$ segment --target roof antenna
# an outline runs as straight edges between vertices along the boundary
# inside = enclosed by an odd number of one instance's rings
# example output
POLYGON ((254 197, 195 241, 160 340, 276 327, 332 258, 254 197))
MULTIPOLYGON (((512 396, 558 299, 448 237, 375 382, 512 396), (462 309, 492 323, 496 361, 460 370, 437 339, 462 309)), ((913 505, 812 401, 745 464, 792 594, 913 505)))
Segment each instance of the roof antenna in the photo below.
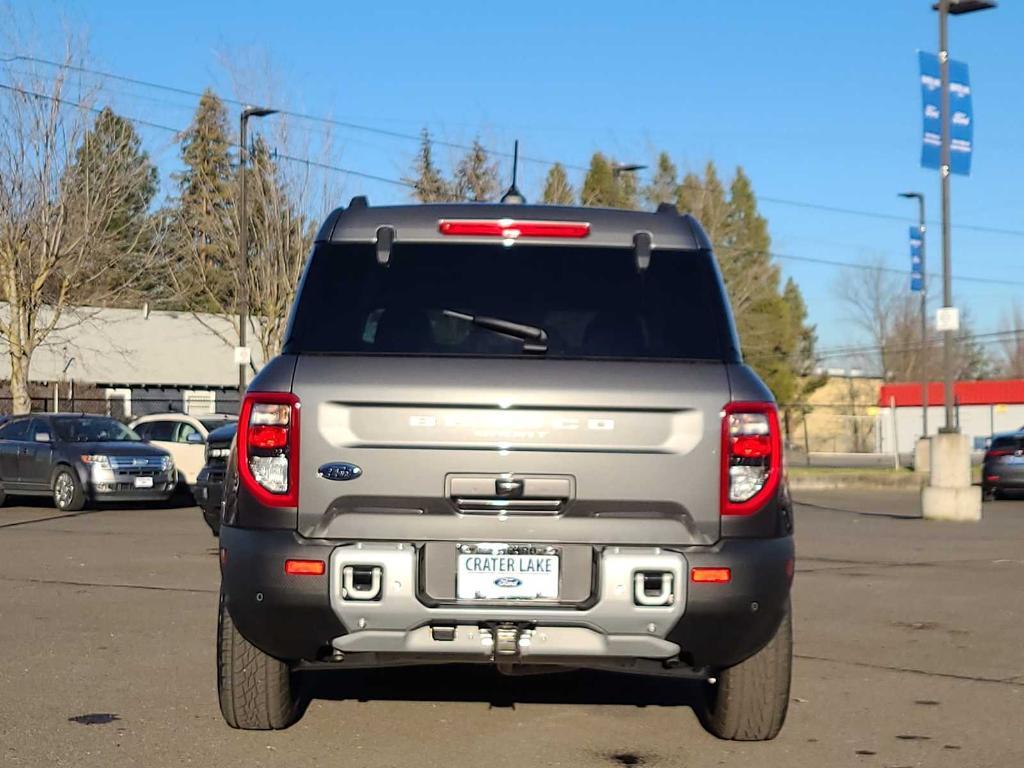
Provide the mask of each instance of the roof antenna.
POLYGON ((519 192, 516 185, 518 161, 518 140, 515 140, 514 145, 513 165, 512 174, 512 181, 511 185, 501 198, 501 204, 520 205, 526 203, 525 197, 519 192))

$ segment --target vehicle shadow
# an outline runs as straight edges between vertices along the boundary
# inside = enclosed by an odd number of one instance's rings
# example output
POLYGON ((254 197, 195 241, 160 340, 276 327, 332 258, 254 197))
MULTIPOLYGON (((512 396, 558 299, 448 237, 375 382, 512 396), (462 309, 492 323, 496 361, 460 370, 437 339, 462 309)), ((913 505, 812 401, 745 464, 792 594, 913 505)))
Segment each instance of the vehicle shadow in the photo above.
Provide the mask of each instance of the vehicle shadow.
POLYGON ((395 667, 377 669, 331 670, 310 675, 304 685, 308 698, 341 701, 395 701, 474 702, 486 703, 493 707, 513 707, 517 704, 565 704, 690 707, 696 709, 703 700, 703 684, 693 680, 599 671, 581 670, 524 675, 505 675, 488 665, 463 664, 395 667))

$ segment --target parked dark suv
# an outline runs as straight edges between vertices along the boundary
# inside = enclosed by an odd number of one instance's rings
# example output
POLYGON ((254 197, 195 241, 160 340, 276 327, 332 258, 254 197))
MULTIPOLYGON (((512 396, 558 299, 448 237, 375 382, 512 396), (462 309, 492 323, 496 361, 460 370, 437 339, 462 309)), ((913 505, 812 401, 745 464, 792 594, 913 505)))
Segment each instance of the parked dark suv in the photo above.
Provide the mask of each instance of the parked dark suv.
POLYGON ((983 490, 985 498, 999 498, 1008 493, 1024 493, 1024 431, 994 435, 984 458, 982 472, 982 482, 983 490))
POLYGON ((222 493, 226 469, 232 443, 236 435, 237 425, 234 421, 209 432, 206 440, 204 465, 198 474, 193 493, 196 502, 202 510, 204 520, 209 527, 214 536, 218 536, 220 528, 222 493))
POLYGON ((703 692, 699 714, 709 731, 725 739, 773 739, 786 715, 791 665, 790 587, 794 566, 791 505, 783 478, 779 421, 771 393, 742 360, 722 282, 707 238, 697 221, 665 205, 655 213, 545 206, 460 204, 374 208, 358 199, 330 215, 320 230, 292 311, 283 351, 258 374, 244 399, 233 457, 229 462, 221 534, 222 581, 218 651, 220 705, 229 725, 257 730, 288 727, 303 710, 292 675, 298 669, 340 669, 411 663, 479 662, 510 673, 582 666, 677 677, 703 692))
POLYGON ((112 418, 83 414, 37 414, 10 418, 0 429, 0 504, 6 495, 33 495, 50 496, 57 508, 66 511, 81 510, 88 502, 111 501, 137 502, 164 501, 170 497, 175 487, 176 473, 173 461, 166 451, 145 443, 129 428, 112 418))

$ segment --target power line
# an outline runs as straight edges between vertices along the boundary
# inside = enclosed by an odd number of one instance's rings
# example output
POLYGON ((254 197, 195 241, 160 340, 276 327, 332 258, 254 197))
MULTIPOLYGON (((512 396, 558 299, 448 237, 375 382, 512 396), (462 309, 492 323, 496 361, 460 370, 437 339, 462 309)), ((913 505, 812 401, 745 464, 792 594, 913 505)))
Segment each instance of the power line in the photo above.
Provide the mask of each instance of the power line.
MULTIPOLYGON (((58 62, 38 57, 20 54, 0 58, 0 62, 26 61, 69 70, 196 98, 202 97, 202 93, 192 90, 72 64, 58 62)), ((757 198, 763 202, 839 214, 902 222, 910 221, 911 217, 902 215, 761 195, 757 198)), ((422 135, 403 132, 284 109, 279 109, 281 114, 304 120, 319 122, 352 130, 361 131, 403 140, 421 141, 422 135)), ((953 225, 955 229, 982 233, 1024 237, 1024 230, 958 223, 953 225)), ((466 151, 472 150, 472 146, 431 137, 431 142, 439 146, 466 151)), ((522 161, 551 167, 555 161, 520 155, 522 161)), ((512 159, 512 153, 484 147, 485 151, 494 156, 512 159)), ((564 168, 587 173, 589 167, 568 163, 561 163, 564 168)), ((222 101, 238 106, 245 106, 244 102, 223 96, 222 101)))
MULTIPOLYGON (((285 153, 275 152, 274 157, 280 159, 396 186, 415 189, 415 184, 408 181, 388 178, 307 158, 294 156, 285 153)), ((906 275, 907 271, 879 265, 868 265, 850 262, 769 251, 767 255, 776 259, 869 271, 880 271, 891 274, 906 275)), ((0 83, 0 88, 24 95, 51 101, 67 106, 85 110, 95 114, 102 113, 102 109, 85 103, 44 94, 8 84, 0 83)), ((953 275, 954 281, 999 285, 1024 286, 1024 281, 964 275, 953 275)), ((121 115, 126 120, 135 124, 171 133, 177 136, 182 134, 184 130, 145 119, 121 115)), ((745 249, 722 246, 715 251, 724 252, 741 252, 754 253, 753 249, 745 249)), ((233 142, 224 139, 226 145, 233 147, 233 142)), ((938 274, 930 273, 929 277, 938 278, 938 274)))
MULTIPOLYGON (((941 339, 930 339, 924 346, 920 342, 898 345, 884 345, 874 344, 827 348, 816 351, 816 357, 820 359, 881 352, 893 354, 921 351, 923 349, 940 349, 943 343, 941 339)), ((966 334, 956 337, 956 342, 973 342, 984 345, 993 344, 999 344, 1009 341, 1024 340, 1024 328, 1011 330, 966 334)))
MULTIPOLYGON (((276 151, 273 156, 277 159, 293 162, 380 182, 410 188, 416 187, 410 182, 393 179, 326 163, 308 158, 294 156, 276 151)), ((46 100, 66 106, 84 110, 94 114, 101 114, 103 109, 80 102, 40 93, 16 86, 0 83, 0 88, 27 96, 46 100)), ((127 116, 118 115, 124 119, 134 124, 181 135, 183 130, 144 119, 127 116)), ((224 139, 224 145, 234 147, 233 142, 224 139)))
MULTIPOLYGON (((157 89, 197 98, 201 97, 203 93, 191 90, 66 63, 62 63, 36 57, 16 54, 5 58, 0 58, 0 62, 24 61, 42 64, 129 83, 135 85, 157 89)), ((319 122, 347 129, 372 133, 393 138, 420 142, 423 136, 417 134, 413 134, 315 115, 281 108, 278 113, 298 119, 319 122)), ((431 137, 431 143, 448 148, 469 151, 474 148, 470 145, 438 139, 431 137)), ((520 154, 518 160, 552 167, 557 162, 520 154)), ((513 159, 513 153, 485 148, 488 154, 509 159, 513 159)), ((228 97, 219 97, 223 102, 241 107, 246 106, 245 102, 228 97)), ((563 167, 586 172, 587 167, 561 163, 563 167)))

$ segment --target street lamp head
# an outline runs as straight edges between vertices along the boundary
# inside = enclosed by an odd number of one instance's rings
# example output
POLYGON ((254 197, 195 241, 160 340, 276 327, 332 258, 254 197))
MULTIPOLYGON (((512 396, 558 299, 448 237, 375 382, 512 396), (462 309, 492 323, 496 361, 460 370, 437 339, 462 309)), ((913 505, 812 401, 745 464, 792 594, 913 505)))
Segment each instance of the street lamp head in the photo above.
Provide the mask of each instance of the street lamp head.
POLYGON ((243 117, 262 117, 274 114, 279 110, 253 106, 245 106, 242 113, 243 117))
POLYGON ((904 198, 913 199, 923 199, 923 194, 919 192, 902 192, 897 195, 904 198))
POLYGON ((625 172, 634 172, 646 169, 648 167, 643 164, 617 163, 612 163, 612 168, 613 174, 617 174, 625 172))
MULTIPOLYGON (((993 0, 949 0, 948 7, 948 13, 952 15, 958 15, 995 8, 998 4, 993 0)), ((932 9, 936 11, 940 10, 940 3, 937 2, 933 4, 932 9)))

